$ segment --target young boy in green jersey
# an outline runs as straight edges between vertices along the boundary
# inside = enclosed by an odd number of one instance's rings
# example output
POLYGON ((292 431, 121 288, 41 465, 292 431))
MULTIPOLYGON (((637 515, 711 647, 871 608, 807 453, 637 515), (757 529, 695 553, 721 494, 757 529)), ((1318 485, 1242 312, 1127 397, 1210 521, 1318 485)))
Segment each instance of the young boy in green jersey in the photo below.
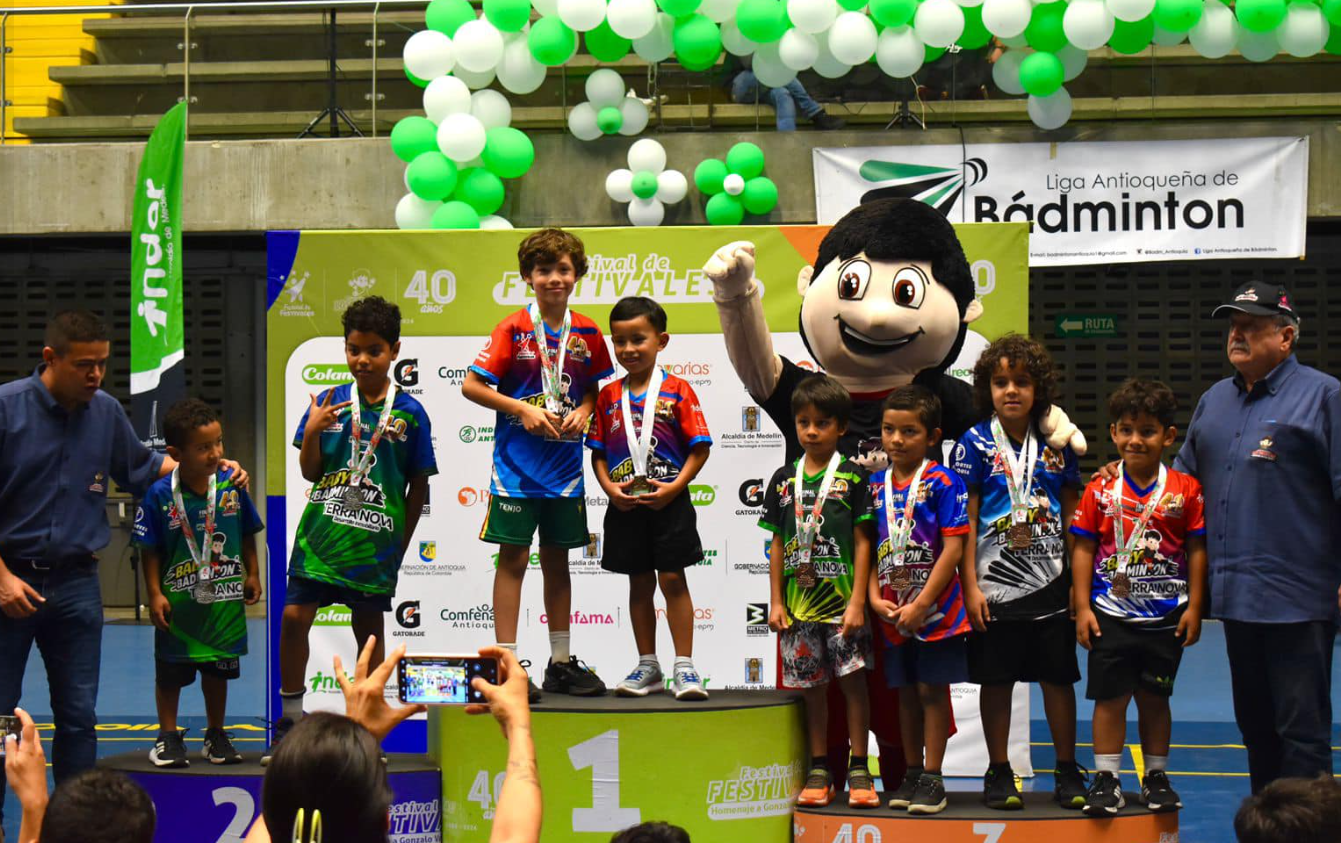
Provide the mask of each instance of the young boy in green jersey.
POLYGON ((370 636, 377 636, 373 660, 384 659, 383 621, 396 588, 400 565, 423 510, 430 476, 437 473, 429 419, 420 402, 399 390, 387 374, 400 349, 401 314, 397 306, 373 295, 353 302, 342 316, 347 364, 355 380, 312 396, 292 442, 299 450, 303 478, 313 484, 293 542, 281 629, 280 654, 282 715, 276 725, 272 748, 302 715, 309 632, 319 608, 336 603, 348 606, 359 651, 370 636))
POLYGON ((190 685, 199 671, 206 706, 207 726, 202 757, 214 764, 233 764, 243 760, 223 728, 227 697, 227 681, 240 675, 239 658, 248 651, 244 604, 253 605, 261 598, 255 536, 264 527, 247 492, 233 484, 233 472, 219 466, 224 451, 220 419, 212 408, 197 398, 175 403, 164 417, 163 427, 168 453, 178 463, 174 471, 151 485, 137 511, 133 540, 141 549, 151 617, 155 626, 156 700, 160 729, 149 759, 158 767, 188 767, 183 732, 176 727, 180 689, 190 685))

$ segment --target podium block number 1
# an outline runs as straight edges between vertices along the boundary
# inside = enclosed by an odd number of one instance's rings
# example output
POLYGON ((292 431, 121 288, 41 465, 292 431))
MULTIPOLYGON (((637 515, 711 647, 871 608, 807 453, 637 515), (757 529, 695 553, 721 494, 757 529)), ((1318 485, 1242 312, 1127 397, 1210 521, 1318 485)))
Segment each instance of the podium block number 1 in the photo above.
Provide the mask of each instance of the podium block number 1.
POLYGON ((592 807, 572 809, 572 832, 611 832, 618 831, 641 822, 641 811, 637 808, 621 808, 620 800, 619 732, 611 730, 571 747, 568 752, 574 770, 592 769, 592 807))

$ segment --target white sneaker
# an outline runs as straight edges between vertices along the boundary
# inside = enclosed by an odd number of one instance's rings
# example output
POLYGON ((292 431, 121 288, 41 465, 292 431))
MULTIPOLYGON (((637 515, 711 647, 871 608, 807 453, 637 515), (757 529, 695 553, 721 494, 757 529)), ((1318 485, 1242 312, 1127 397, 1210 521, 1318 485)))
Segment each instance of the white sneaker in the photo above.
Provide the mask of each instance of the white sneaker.
POLYGON ((633 669, 629 675, 615 686, 614 692, 616 696, 633 697, 643 697, 650 693, 659 692, 663 689, 664 677, 659 665, 647 665, 640 663, 633 669))
POLYGON ((675 668, 672 687, 676 699, 682 701, 699 701, 708 699, 708 692, 703 686, 697 671, 691 666, 675 668))

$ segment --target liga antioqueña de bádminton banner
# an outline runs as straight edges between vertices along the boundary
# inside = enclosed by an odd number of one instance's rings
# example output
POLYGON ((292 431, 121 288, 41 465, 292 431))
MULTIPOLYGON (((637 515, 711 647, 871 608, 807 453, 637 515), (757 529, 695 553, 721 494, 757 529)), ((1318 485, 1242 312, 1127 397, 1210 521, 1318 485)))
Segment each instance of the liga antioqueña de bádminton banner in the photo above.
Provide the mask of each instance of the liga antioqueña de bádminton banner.
POLYGON ((132 260, 131 283, 131 387, 134 427, 143 442, 160 451, 164 446, 157 424, 169 404, 185 394, 183 295, 181 205, 187 104, 181 103, 169 110, 160 120, 148 140, 135 182, 131 240, 132 260))

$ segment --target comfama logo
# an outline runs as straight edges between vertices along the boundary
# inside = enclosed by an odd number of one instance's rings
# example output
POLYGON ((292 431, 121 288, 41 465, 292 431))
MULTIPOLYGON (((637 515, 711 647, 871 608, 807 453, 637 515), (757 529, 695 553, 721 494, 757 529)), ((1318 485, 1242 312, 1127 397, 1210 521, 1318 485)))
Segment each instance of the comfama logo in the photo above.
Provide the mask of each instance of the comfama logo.
POLYGON ((492 629, 494 620, 494 613, 492 605, 484 603, 471 608, 462 610, 445 609, 441 610, 440 615, 441 620, 450 624, 455 629, 492 629))
MULTIPOLYGON (((589 613, 576 610, 570 613, 570 625, 616 625, 616 620, 612 614, 599 612, 589 613)), ((541 625, 548 625, 549 617, 547 613, 542 613, 539 618, 541 625)))
POLYGON ((867 181, 883 185, 864 194, 861 199, 862 203, 881 198, 902 198, 920 201, 947 215, 954 207, 965 187, 976 184, 987 178, 988 170, 986 162, 980 158, 972 158, 952 167, 936 166, 877 160, 864 161, 859 170, 861 177, 867 181))
POLYGON ((323 364, 309 364, 302 369, 302 378, 305 383, 320 386, 342 384, 352 381, 352 376, 349 371, 347 365, 343 364, 327 363, 323 364))
POLYGON ((699 507, 711 505, 715 500, 717 492, 715 487, 701 484, 691 484, 688 490, 691 502, 694 506, 699 507))

